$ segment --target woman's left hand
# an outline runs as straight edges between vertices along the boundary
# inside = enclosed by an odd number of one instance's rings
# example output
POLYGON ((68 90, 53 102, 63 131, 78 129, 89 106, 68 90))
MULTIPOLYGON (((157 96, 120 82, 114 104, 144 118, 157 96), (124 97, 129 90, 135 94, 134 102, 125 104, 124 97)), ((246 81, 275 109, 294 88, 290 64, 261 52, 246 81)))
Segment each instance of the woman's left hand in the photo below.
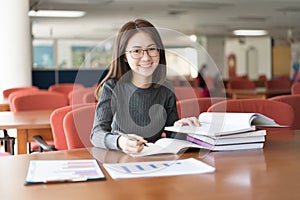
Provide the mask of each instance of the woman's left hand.
POLYGON ((179 120, 174 123, 174 126, 182 126, 186 125, 193 126, 201 126, 200 122, 199 121, 196 117, 191 117, 187 118, 183 118, 179 120))

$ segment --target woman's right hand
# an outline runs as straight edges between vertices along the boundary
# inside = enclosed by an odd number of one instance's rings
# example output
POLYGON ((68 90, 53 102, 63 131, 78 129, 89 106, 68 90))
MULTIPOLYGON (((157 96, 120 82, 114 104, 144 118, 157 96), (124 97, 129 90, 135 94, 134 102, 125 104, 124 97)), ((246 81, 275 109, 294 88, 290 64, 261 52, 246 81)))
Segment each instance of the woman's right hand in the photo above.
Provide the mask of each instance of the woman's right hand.
POLYGON ((145 142, 146 143, 148 142, 142 137, 135 134, 129 134, 127 135, 134 138, 137 140, 133 140, 123 136, 120 136, 117 141, 118 145, 119 148, 124 152, 128 154, 132 154, 141 152, 143 150, 145 142))

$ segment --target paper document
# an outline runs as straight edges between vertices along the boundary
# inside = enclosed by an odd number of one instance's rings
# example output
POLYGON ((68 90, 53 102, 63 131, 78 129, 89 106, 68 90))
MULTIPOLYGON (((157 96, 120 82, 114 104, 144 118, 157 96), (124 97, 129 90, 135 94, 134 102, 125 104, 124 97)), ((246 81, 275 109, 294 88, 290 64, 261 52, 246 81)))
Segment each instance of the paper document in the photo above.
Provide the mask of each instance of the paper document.
POLYGON ((88 159, 86 160, 30 160, 29 167, 27 173, 25 184, 37 184, 46 183, 67 182, 76 182, 81 181, 96 180, 105 179, 105 176, 99 166, 95 159, 88 159))
POLYGON ((169 176, 183 175, 194 174, 198 174, 214 172, 215 168, 205 163, 200 161, 193 158, 180 160, 164 161, 140 162, 123 163, 107 164, 103 164, 104 167, 113 179, 132 178, 146 177, 169 176))

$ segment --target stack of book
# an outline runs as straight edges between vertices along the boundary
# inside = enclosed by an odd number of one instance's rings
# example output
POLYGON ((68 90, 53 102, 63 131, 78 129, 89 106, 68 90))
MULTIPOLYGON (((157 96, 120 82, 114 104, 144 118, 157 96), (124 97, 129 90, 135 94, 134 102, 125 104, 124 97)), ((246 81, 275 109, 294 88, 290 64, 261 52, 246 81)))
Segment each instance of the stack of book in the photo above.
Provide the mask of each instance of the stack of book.
POLYGON ((272 119, 258 113, 240 113, 204 112, 199 115, 200 127, 190 126, 178 126, 166 127, 165 130, 179 133, 186 134, 186 140, 198 145, 202 148, 208 149, 214 151, 226 151, 235 150, 254 149, 258 149, 263 148, 266 134, 266 130, 258 130, 257 127, 285 127, 278 124, 272 119))
POLYGON ((207 149, 214 151, 222 151, 250 149, 258 149, 263 148, 265 140, 266 131, 264 130, 260 130, 256 131, 253 131, 240 133, 236 134, 221 136, 211 136, 195 134, 188 134, 186 138, 189 141, 199 145, 207 149))

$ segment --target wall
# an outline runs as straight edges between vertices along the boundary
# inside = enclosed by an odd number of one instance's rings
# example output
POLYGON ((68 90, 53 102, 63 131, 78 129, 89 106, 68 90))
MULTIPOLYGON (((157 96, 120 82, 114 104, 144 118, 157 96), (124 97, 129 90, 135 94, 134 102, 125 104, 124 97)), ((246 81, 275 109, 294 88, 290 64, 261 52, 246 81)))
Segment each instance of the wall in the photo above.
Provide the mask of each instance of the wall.
POLYGON ((291 50, 290 46, 276 46, 278 47, 273 47, 272 51, 273 53, 273 60, 272 58, 273 64, 273 76, 278 77, 282 75, 286 75, 288 76, 290 75, 291 57, 291 50))
POLYGON ((224 66, 225 57, 224 56, 224 37, 220 37, 214 36, 216 37, 207 37, 207 52, 209 57, 211 58, 207 59, 212 61, 208 63, 208 74, 213 77, 217 74, 220 75, 224 76, 226 73, 224 66))
MULTIPOLYGON (((257 51, 257 77, 264 74, 269 80, 272 76, 272 68, 271 57, 272 59, 271 50, 272 49, 271 42, 271 37, 243 37, 239 38, 225 38, 225 59, 231 54, 236 54, 236 75, 239 76, 248 75, 247 62, 247 56, 246 58, 247 50, 254 47, 257 51)), ((226 73, 229 67, 225 64, 224 69, 226 73)), ((228 80, 228 74, 224 73, 224 78, 228 80)))

